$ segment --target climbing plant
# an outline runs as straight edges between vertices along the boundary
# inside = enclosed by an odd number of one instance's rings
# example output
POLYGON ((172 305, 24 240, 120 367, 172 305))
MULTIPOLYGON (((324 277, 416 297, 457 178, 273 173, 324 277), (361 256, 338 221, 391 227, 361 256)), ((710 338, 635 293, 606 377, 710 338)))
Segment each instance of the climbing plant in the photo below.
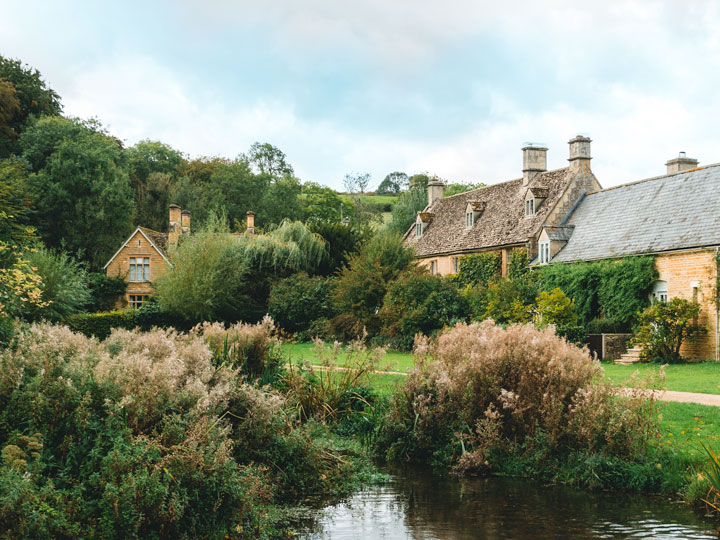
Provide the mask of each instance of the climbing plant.
POLYGON ((488 252, 478 254, 468 255, 461 258, 459 266, 458 279, 459 282, 467 285, 480 285, 487 286, 489 282, 495 278, 500 276, 501 268, 501 259, 499 254, 495 252, 488 252))

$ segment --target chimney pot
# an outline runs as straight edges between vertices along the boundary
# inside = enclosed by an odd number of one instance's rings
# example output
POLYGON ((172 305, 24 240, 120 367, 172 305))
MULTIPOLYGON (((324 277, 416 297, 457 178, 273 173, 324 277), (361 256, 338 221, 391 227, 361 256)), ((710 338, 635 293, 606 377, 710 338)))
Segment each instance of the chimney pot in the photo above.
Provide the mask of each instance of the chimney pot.
POLYGON ((667 174, 668 175, 680 173, 697 167, 699 162, 695 159, 686 157, 686 152, 679 152, 678 157, 666 162, 667 174))
POLYGON ((181 234, 190 234, 190 222, 191 214, 189 210, 183 210, 181 213, 181 234))
POLYGON ((250 211, 248 211, 246 215, 247 219, 247 233, 252 235, 255 233, 254 228, 254 212, 250 211))
POLYGON ((592 141, 588 136, 578 135, 569 141, 569 156, 570 168, 576 171, 582 169, 590 170, 591 150, 591 143, 592 141))
POLYGON ((179 205, 175 204, 169 204, 169 219, 168 242, 170 246, 176 246, 178 241, 179 236, 181 233, 181 209, 179 205))
POLYGON ((430 206, 437 200, 443 198, 444 194, 444 183, 438 180, 434 180, 429 182, 427 186, 428 192, 428 205, 430 206))
POLYGON ((522 148, 523 156, 523 186, 527 186, 536 175, 547 170, 547 152, 548 148, 539 144, 528 143, 522 148))

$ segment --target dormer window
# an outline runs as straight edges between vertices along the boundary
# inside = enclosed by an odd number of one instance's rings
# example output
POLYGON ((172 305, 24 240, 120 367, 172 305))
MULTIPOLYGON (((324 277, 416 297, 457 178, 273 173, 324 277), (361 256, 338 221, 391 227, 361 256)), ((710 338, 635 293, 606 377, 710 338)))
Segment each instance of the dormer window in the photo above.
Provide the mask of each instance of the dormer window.
POLYGON ((416 237, 420 237, 431 222, 434 217, 434 213, 428 212, 418 212, 416 223, 416 237))
POLYGON ((486 203, 483 201, 469 201, 466 206, 466 229, 469 229, 473 227, 475 223, 482 214, 486 207, 486 203))
POLYGON ((526 217, 531 216, 535 214, 535 200, 533 199, 527 199, 525 202, 525 213, 526 217))
POLYGON ((548 264, 550 259, 550 242, 539 242, 539 260, 540 264, 548 264))

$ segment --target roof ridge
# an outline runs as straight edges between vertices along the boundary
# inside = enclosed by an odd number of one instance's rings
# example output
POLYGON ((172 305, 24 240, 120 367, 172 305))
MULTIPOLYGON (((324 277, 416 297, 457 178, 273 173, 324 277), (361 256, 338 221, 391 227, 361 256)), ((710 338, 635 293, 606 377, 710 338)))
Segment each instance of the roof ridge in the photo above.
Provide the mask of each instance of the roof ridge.
POLYGON ((646 182, 648 182, 685 174, 714 167, 720 167, 720 162, 706 165, 675 173, 656 176, 617 185, 586 193, 589 195, 610 191, 615 189, 622 188, 646 182))
POLYGON ((142 226, 138 226, 137 228, 142 230, 156 234, 160 234, 160 235, 164 234, 168 234, 169 233, 164 233, 142 226))
MULTIPOLYGON (((443 199, 450 199, 462 195, 466 195, 473 192, 488 189, 497 186, 499 186, 513 182, 521 181, 524 178, 520 177, 513 179, 495 183, 484 186, 470 190, 458 193, 442 198, 443 199)), ((549 173, 553 173, 565 170, 569 170, 569 166, 556 169, 550 170, 539 173, 536 178, 541 175, 549 173)))

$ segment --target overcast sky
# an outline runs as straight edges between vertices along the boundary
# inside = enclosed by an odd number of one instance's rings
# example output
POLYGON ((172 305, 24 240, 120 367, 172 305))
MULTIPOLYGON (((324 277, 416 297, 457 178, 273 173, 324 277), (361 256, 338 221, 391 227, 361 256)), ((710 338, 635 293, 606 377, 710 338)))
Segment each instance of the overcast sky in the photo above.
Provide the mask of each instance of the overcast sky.
POLYGON ((549 169, 566 166, 568 140, 578 132, 592 137, 593 170, 605 187, 664 173, 664 163, 682 150, 706 165, 720 160, 720 1, 593 1, 366 0, 349 2, 341 0, 184 0, 135 2, 0 0, 0 55, 18 58, 38 69, 61 96, 66 115, 97 118, 129 146, 144 138, 163 141, 191 156, 236 156, 256 141, 272 143, 285 152, 299 177, 340 188, 345 173, 371 172, 374 186, 390 171, 429 172, 450 181, 495 183, 521 176, 521 147, 525 141, 547 143, 549 169))

